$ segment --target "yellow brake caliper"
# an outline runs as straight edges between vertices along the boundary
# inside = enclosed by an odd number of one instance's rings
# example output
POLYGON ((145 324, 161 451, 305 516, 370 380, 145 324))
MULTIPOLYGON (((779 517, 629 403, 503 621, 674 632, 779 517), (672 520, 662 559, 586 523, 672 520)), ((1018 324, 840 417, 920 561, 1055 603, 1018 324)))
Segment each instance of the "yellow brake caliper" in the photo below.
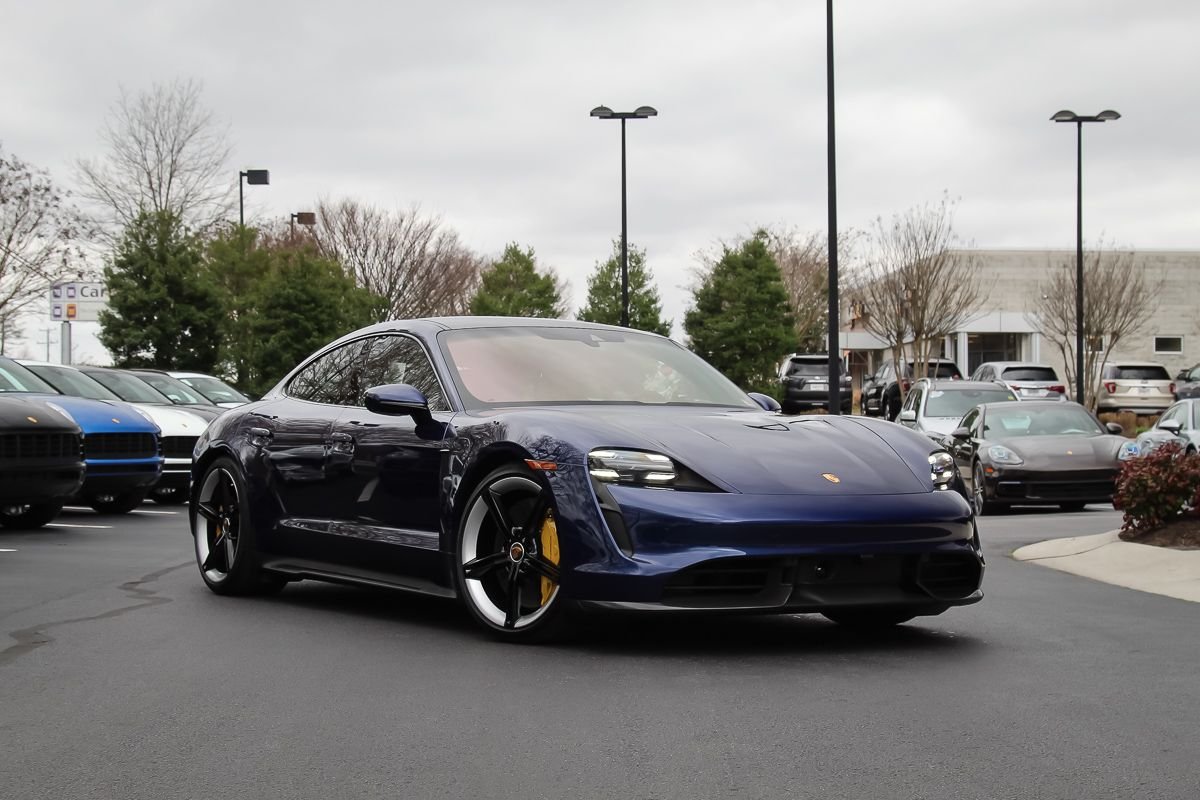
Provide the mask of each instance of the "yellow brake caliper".
MULTIPOLYGON (((549 562, 557 566, 559 562, 560 556, 556 525, 552 514, 548 511, 541 527, 540 536, 540 543, 541 555, 549 562)), ((544 605, 550 598, 555 586, 551 580, 541 576, 540 581, 541 596, 540 605, 544 605)))

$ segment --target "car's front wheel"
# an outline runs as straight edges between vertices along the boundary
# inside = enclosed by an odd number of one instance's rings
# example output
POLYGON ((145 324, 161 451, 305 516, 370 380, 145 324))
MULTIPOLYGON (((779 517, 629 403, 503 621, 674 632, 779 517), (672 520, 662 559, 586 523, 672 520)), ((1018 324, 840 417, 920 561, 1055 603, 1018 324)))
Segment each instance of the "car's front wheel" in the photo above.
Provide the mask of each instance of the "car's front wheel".
POLYGON ((514 465, 497 468, 483 479, 466 502, 458 525, 456 579, 459 592, 473 618, 497 638, 526 642, 544 641, 559 633, 566 623, 566 603, 559 586, 560 555, 555 506, 550 489, 525 467, 514 465))
POLYGON ((0 526, 15 529, 32 529, 41 527, 52 521, 61 511, 64 505, 61 501, 31 504, 0 506, 0 526))
POLYGON ((983 516, 997 513, 999 505, 987 499, 983 468, 981 463, 976 461, 972 471, 972 505, 977 516, 983 516))
POLYGON ((264 572, 259 566, 245 483, 237 465, 232 459, 223 457, 212 462, 203 473, 190 509, 190 521, 194 540, 196 560, 204 582, 215 593, 225 595, 243 595, 278 591, 288 582, 283 576, 264 572))

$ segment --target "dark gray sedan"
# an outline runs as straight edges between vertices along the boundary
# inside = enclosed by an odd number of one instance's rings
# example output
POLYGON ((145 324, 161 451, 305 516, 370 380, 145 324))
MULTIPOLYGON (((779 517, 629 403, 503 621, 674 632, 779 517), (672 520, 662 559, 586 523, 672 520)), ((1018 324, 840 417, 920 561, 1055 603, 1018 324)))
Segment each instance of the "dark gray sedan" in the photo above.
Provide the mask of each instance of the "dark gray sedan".
POLYGON ((1197 364, 1188 369, 1181 370, 1175 379, 1175 396, 1177 400, 1192 399, 1200 399, 1200 364, 1197 364))

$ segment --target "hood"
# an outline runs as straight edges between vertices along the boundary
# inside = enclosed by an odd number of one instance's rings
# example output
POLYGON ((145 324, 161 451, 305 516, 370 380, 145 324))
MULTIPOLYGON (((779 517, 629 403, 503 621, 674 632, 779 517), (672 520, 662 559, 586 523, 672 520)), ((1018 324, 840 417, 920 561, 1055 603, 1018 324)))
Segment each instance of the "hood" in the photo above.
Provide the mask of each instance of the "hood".
POLYGON ((927 437, 887 423, 886 435, 903 439, 904 446, 895 449, 875 427, 856 418, 836 416, 783 417, 764 412, 719 409, 657 408, 599 406, 567 412, 543 409, 537 414, 545 424, 533 430, 534 434, 562 436, 561 432, 574 429, 578 435, 569 437, 583 452, 599 447, 628 448, 660 452, 726 489, 748 494, 862 495, 920 493, 933 490, 929 481, 923 479, 908 464, 917 452, 923 465, 932 447, 927 437), (836 482, 824 477, 825 473, 838 478, 836 482))
POLYGON ((54 433, 67 433, 79 435, 81 431, 79 425, 71 419, 48 406, 40 395, 20 394, 0 394, 0 434, 49 432, 54 433))
POLYGON ((1018 454, 1024 461, 1027 469, 1066 469, 1115 468, 1119 465, 1118 454, 1122 444, 1131 440, 1115 435, 1106 434, 1091 436, 1068 435, 1064 436, 1028 436, 994 440, 1018 454))
POLYGON ((957 417, 925 417, 920 421, 921 429, 929 434, 938 438, 942 438, 949 435, 958 428, 961 418, 957 417))
POLYGON ((190 411, 170 406, 147 404, 139 404, 139 408, 152 418, 161 430, 161 435, 165 437, 199 437, 208 426, 208 420, 190 411))
POLYGON ((30 396, 62 408, 74 419, 84 434, 113 433, 159 433, 158 426, 140 413, 128 403, 84 398, 67 395, 56 395, 43 394, 30 396))

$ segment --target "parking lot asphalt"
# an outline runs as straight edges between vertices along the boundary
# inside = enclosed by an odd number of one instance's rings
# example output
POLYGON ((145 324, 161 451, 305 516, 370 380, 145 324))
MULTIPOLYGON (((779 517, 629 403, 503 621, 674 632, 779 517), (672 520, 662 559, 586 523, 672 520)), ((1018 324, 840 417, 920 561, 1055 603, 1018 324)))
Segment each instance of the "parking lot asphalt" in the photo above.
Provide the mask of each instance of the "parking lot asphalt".
POLYGON ((123 518, 75 510, 40 532, 0 532, 0 795, 13 798, 187 798, 231 796, 274 798, 444 797, 765 798, 1195 798, 1200 759, 1199 615, 1195 604, 1125 589, 1015 561, 1007 555, 1018 546, 1053 537, 1098 533, 1118 527, 1118 514, 1095 507, 1073 514, 1020 511, 979 521, 988 562, 984 602, 876 635, 852 634, 817 617, 595 618, 569 642, 536 647, 499 644, 481 635, 454 602, 303 582, 272 598, 234 599, 211 595, 197 575, 182 509, 149 505, 123 518))

